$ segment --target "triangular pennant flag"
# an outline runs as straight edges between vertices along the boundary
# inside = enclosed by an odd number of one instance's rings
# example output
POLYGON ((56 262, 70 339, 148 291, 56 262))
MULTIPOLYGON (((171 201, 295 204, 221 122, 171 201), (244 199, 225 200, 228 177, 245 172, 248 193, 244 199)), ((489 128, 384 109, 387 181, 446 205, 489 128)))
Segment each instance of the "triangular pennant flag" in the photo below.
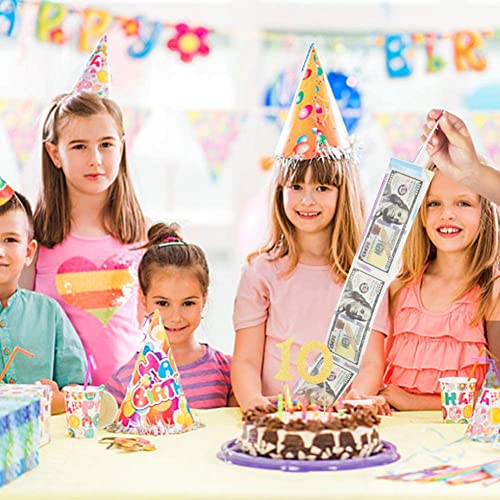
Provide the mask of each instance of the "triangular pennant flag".
POLYGON ((500 111, 494 111, 496 112, 473 113, 472 116, 473 123, 479 132, 480 141, 489 159, 493 165, 500 165, 500 111))
POLYGON ((412 113, 408 112, 404 113, 397 112, 395 113, 385 113, 376 115, 377 120, 384 130, 388 144, 391 150, 393 156, 406 161, 413 161, 416 151, 418 151, 421 145, 420 137, 422 128, 424 121, 420 113, 412 113))
POLYGON ((187 117, 192 127, 194 134, 204 153, 208 164, 210 177, 215 183, 222 170, 223 166, 229 155, 231 146, 238 136, 241 126, 246 117, 243 113, 219 111, 221 112, 203 111, 192 111, 187 113, 187 117))
POLYGON ((108 54, 107 35, 104 35, 99 41, 94 51, 89 58, 86 64, 85 69, 73 88, 73 92, 90 92, 109 99, 111 91, 111 79, 108 61, 108 54))
POLYGON ((121 406, 117 423, 111 426, 112 431, 143 434, 162 434, 183 432, 197 427, 182 388, 178 369, 158 310, 156 310, 148 327, 144 346, 138 356, 126 394, 121 406))
POLYGON ((290 109, 274 155, 279 158, 298 160, 305 160, 320 157, 329 157, 335 160, 350 159, 352 155, 351 141, 349 137, 338 106, 320 61, 314 44, 312 44, 307 55, 302 71, 302 77, 290 109))
POLYGON ((136 137, 137 137, 149 115, 149 109, 137 108, 127 106, 121 107, 122 113, 127 145, 127 150, 131 151, 134 145, 136 137))
POLYGON ((500 442, 500 374, 493 358, 486 357, 486 361, 488 365, 487 373, 475 405, 473 413, 466 430, 466 435, 475 441, 492 442, 500 442))
POLYGON ((1 177, 0 179, 0 206, 2 206, 10 200, 15 194, 14 190, 12 189, 10 185, 5 182, 1 177))
POLYGON ((26 166, 32 155, 34 148, 38 141, 38 126, 43 109, 42 103, 30 100, 4 99, 0 101, 0 118, 10 140, 11 145, 18 161, 19 167, 22 169, 26 166))

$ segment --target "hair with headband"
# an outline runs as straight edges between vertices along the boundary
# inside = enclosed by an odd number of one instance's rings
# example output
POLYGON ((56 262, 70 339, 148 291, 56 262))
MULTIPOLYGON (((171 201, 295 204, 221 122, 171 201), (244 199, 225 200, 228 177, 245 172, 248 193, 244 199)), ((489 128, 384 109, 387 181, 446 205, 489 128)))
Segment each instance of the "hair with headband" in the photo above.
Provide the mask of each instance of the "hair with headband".
POLYGON ((179 234, 180 229, 178 225, 174 223, 169 225, 162 223, 156 223, 148 230, 148 241, 144 247, 146 251, 139 265, 138 273, 139 275, 139 281, 143 294, 148 293, 155 272, 166 270, 170 268, 190 270, 199 282, 202 292, 205 297, 208 293, 209 281, 209 272, 207 260, 205 254, 201 248, 194 244, 185 242, 179 234))

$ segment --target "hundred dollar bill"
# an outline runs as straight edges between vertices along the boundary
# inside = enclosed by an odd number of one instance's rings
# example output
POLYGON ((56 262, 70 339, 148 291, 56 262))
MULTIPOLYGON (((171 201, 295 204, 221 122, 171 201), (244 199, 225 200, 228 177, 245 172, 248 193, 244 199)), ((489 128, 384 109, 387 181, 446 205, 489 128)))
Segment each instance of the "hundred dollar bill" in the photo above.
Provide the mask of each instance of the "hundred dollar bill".
MULTIPOLYGON (((333 368, 330 374, 325 382, 315 384, 301 380, 294 392, 294 397, 300 401, 304 401, 308 403, 314 403, 321 407, 324 405, 331 407, 340 396, 351 383, 357 372, 342 366, 334 361, 333 368)), ((315 375, 319 373, 323 366, 323 356, 319 355, 310 369, 310 375, 315 375)))
POLYGON ((354 364, 359 365, 363 347, 366 339, 370 332, 374 316, 385 289, 384 281, 358 268, 353 267, 350 271, 332 321, 326 344, 331 352, 354 364))
POLYGON ((370 218, 366 232, 361 244, 359 255, 360 260, 384 272, 388 272, 395 258, 402 241, 413 221, 410 216, 419 198, 425 179, 416 178, 409 174, 399 171, 392 170, 386 178, 381 190, 382 195, 378 197, 370 218))

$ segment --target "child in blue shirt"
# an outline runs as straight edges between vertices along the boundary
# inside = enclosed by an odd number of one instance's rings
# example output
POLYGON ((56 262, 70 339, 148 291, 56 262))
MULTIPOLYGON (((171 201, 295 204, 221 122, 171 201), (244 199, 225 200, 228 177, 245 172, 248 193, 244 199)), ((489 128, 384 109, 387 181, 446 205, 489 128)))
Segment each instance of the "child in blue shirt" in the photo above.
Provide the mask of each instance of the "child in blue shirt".
POLYGON ((37 244, 33 237, 33 217, 31 208, 27 199, 19 193, 14 193, 7 202, 2 197, 0 208, 0 373, 4 369, 11 354, 17 346, 33 354, 34 359, 19 353, 14 357, 1 382, 30 384, 39 381, 53 388, 52 413, 62 413, 65 407, 63 394, 59 389, 70 383, 83 383, 87 364, 85 352, 80 340, 70 321, 56 301, 44 295, 23 289, 18 286, 19 279, 24 267, 30 264, 36 252, 37 244))

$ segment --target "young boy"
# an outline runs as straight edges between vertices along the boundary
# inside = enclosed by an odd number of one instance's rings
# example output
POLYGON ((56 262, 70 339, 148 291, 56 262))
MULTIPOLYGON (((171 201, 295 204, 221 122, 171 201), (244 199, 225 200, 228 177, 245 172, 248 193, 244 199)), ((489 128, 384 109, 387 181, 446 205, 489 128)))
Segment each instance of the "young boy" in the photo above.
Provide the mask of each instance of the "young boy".
POLYGON ((1 182, 7 189, 10 199, 0 197, 0 370, 2 371, 15 347, 18 346, 35 355, 32 359, 20 353, 15 356, 2 381, 8 383, 23 383, 30 384, 39 381, 53 388, 52 414, 61 413, 65 411, 64 396, 59 389, 70 383, 83 384, 87 364, 85 352, 77 333, 62 309, 56 301, 44 295, 23 289, 17 285, 23 268, 31 263, 36 252, 37 244, 33 237, 33 217, 31 208, 27 199, 1 182))

